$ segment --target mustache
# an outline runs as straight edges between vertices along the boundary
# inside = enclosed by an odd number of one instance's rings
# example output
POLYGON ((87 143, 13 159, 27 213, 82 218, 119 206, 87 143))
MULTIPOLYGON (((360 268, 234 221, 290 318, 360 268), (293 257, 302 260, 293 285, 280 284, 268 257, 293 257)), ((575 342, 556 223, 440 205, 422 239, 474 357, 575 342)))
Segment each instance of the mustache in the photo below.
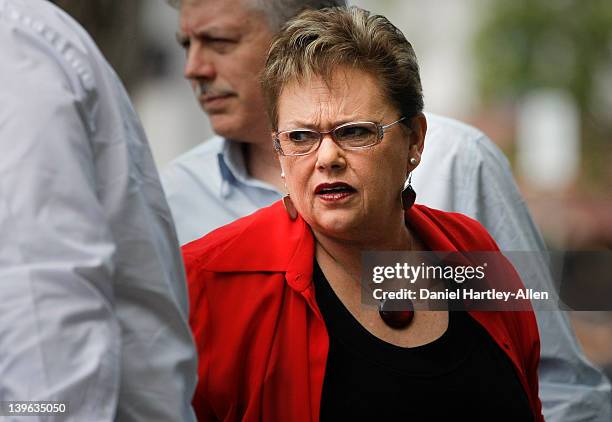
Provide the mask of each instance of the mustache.
POLYGON ((229 95, 233 95, 235 93, 231 89, 222 87, 213 87, 211 83, 205 82, 201 82, 197 81, 194 87, 194 92, 196 97, 200 97, 204 95, 208 97, 212 97, 229 95))

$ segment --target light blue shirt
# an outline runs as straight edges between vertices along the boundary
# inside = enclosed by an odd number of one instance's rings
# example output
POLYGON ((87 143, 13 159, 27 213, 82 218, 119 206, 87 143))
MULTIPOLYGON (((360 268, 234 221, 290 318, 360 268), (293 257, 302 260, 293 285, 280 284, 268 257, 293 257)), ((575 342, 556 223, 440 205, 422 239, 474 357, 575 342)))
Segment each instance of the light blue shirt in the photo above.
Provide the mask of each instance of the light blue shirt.
POLYGON ((188 323, 188 298, 182 262, 174 227, 144 132, 120 81, 86 32, 71 17, 46 0, 0 0, 0 401, 56 401, 67 405, 66 413, 31 418, 10 416, 6 407, 0 420, 59 420, 71 422, 103 422, 196 421, 191 405, 197 374, 196 353, 188 323))
MULTIPOLYGON (((544 251, 544 244, 513 179, 508 161, 495 145, 480 131, 454 120, 427 114, 428 129, 421 163, 414 172, 412 182, 417 194, 417 202, 438 209, 463 213, 481 221, 503 251, 544 251)), ((281 198, 282 194, 273 187, 250 177, 246 172, 240 143, 230 141, 215 137, 174 160, 162 175, 162 180, 177 227, 180 242, 185 243, 198 238, 220 226, 246 215, 281 198)), ((541 360, 539 369, 540 391, 544 415, 547 421, 611 421, 611 413, 610 385, 606 378, 586 360, 572 332, 566 314, 560 311, 541 311, 536 313, 542 343, 541 360)), ((516 267, 527 287, 542 290, 554 291, 546 265, 543 261, 540 266, 516 267)))

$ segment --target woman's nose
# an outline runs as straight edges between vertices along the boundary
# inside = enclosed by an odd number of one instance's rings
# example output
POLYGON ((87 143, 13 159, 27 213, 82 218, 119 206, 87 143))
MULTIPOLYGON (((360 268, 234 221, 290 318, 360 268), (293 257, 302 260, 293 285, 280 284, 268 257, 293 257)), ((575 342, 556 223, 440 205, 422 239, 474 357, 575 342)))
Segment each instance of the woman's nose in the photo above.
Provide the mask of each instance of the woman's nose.
POLYGON ((345 151, 335 142, 330 134, 325 134, 317 151, 317 160, 316 167, 320 170, 339 170, 346 167, 345 151))

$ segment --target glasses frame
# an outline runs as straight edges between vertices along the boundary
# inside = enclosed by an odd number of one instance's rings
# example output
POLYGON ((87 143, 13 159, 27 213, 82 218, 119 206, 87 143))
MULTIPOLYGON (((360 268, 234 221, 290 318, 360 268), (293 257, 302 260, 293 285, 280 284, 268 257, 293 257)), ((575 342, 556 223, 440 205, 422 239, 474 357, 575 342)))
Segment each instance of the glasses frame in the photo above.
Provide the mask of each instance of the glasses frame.
POLYGON ((386 130, 396 124, 408 118, 404 116, 397 120, 385 125, 376 122, 366 121, 356 121, 344 123, 333 128, 327 131, 320 131, 304 128, 299 128, 282 131, 275 133, 273 139, 274 148, 280 155, 287 156, 301 156, 308 155, 317 151, 326 135, 330 135, 334 143, 344 150, 357 150, 370 148, 382 142, 386 130), (366 146, 350 147, 343 146, 339 143, 334 135, 335 131, 349 125, 364 124, 374 124, 377 129, 377 137, 376 142, 366 146), (304 153, 286 154, 282 149, 280 144, 279 135, 286 133, 294 132, 295 131, 307 131, 312 133, 316 133, 319 135, 319 139, 315 146, 309 151, 304 153))

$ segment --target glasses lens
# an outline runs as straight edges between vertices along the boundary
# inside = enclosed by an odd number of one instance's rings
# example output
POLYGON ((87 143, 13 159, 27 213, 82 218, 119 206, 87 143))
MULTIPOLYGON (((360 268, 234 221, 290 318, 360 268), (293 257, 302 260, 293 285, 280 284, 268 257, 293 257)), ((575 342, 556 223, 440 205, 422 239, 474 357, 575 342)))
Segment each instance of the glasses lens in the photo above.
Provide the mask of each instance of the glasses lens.
POLYGON ((284 154, 289 155, 302 154, 310 152, 318 143, 320 139, 320 134, 317 132, 306 130, 293 130, 279 133, 278 136, 280 146, 284 154))
POLYGON ((341 146, 350 148, 365 147, 377 143, 378 139, 378 129, 375 123, 361 122, 363 123, 352 123, 341 126, 334 130, 334 137, 341 146))

